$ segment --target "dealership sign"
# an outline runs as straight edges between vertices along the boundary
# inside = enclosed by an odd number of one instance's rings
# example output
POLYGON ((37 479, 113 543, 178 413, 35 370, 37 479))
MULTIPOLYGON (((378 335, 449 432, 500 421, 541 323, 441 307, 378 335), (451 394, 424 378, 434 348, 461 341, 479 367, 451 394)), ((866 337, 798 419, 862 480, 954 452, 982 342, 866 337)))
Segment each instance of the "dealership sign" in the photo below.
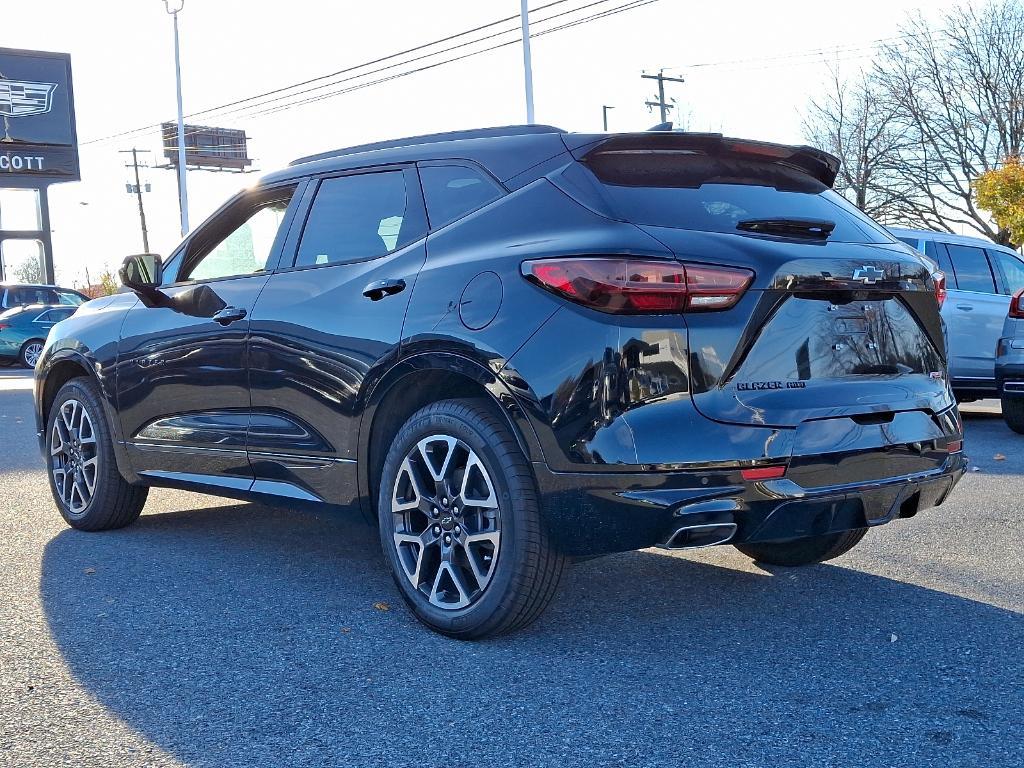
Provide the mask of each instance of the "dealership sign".
POLYGON ((70 60, 67 54, 52 53, 0 48, 0 177, 11 174, 30 179, 38 178, 40 184, 62 181, 71 181, 80 179, 70 60))

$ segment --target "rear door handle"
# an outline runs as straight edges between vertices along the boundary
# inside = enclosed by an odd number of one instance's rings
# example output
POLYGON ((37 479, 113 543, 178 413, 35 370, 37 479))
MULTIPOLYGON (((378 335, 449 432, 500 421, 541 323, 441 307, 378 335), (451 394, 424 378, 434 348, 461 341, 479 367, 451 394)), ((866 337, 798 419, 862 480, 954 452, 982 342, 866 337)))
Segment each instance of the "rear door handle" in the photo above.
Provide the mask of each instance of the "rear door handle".
POLYGON ((216 322, 224 326, 228 325, 244 318, 247 314, 246 309, 235 307, 227 307, 214 314, 212 319, 216 322))
POLYGON ((406 285, 405 281, 401 279, 390 279, 372 282, 363 289, 362 294, 372 301, 377 301, 383 298, 399 293, 405 289, 406 285))
POLYGON ((957 304, 957 309, 964 311, 972 311, 974 307, 970 305, 961 304, 957 304))

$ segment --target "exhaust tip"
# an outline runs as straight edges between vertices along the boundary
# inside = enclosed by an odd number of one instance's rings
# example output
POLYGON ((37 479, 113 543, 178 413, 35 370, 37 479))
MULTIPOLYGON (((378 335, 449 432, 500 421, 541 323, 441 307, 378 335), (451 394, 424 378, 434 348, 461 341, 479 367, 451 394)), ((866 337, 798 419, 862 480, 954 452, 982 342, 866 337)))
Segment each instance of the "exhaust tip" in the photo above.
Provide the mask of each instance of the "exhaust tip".
POLYGON ((736 534, 737 524, 730 522, 724 523, 711 523, 682 526, 676 529, 658 546, 662 548, 675 550, 703 548, 728 542, 736 534))

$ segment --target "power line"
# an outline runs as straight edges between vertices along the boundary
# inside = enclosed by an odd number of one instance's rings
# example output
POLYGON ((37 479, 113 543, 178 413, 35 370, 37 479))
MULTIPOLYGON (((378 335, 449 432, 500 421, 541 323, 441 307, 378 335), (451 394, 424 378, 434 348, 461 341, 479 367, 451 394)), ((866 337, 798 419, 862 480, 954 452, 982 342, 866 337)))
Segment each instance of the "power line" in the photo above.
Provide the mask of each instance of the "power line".
MULTIPOLYGON (((268 99, 257 104, 251 104, 241 108, 221 113, 218 118, 241 113, 249 113, 249 110, 263 107, 270 104, 288 100, 295 97, 356 80, 437 56, 512 33, 518 33, 520 29, 516 27, 497 32, 472 40, 368 71, 318 85, 311 88, 268 99)), ((595 0, 584 5, 557 13, 532 23, 542 24, 560 17, 578 12, 594 6, 606 4, 615 0, 595 0)), ((519 43, 520 39, 518 35, 515 39, 508 41, 506 45, 519 43)), ((542 33, 530 34, 531 39, 542 33)), ((542 6, 538 11, 549 6, 542 6)))
MULTIPOLYGON (((499 43, 480 50, 471 52, 402 72, 344 88, 340 90, 321 94, 297 101, 249 113, 246 117, 250 118, 268 114, 273 114, 287 109, 328 99, 425 71, 505 47, 520 43, 517 38, 507 42, 499 43)), ((531 33, 531 38, 541 36, 566 29, 657 2, 660 0, 632 0, 623 5, 594 14, 588 17, 535 33, 531 33)))
MULTIPOLYGON (((188 114, 186 118, 191 119, 264 98, 307 85, 348 73, 445 43, 520 18, 517 14, 450 35, 401 51, 354 65, 329 73, 223 104, 188 114)), ((81 145, 94 144, 139 133, 160 127, 161 123, 156 123, 81 142, 81 145)), ((569 0, 554 0, 529 11, 532 13, 563 4, 569 0)), ((599 3, 591 3, 575 9, 569 12, 578 11, 599 3)), ((612 0, 599 0, 599 2, 609 2, 612 0)))

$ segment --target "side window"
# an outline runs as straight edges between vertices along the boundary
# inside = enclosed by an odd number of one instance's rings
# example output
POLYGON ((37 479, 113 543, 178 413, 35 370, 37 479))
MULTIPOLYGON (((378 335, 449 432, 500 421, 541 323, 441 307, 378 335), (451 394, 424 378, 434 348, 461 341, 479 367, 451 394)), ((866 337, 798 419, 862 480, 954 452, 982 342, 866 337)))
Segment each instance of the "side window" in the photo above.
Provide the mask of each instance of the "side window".
POLYGON ((501 197, 502 191, 491 179, 478 170, 467 166, 451 165, 442 166, 421 166, 419 171, 431 229, 437 229, 501 197))
POLYGON ((909 237, 897 236, 897 239, 915 249, 915 250, 919 248, 919 240, 913 237, 909 237))
POLYGON ((1024 264, 1020 259, 1001 251, 988 250, 989 257, 1000 278, 1000 293, 1011 295, 1024 287, 1024 264))
POLYGON ((33 322, 48 323, 56 323, 61 321, 70 317, 74 310, 70 309, 55 309, 44 312, 35 318, 33 322))
POLYGON ((931 240, 926 240, 924 244, 924 251, 925 255, 934 260, 939 266, 942 271, 946 274, 948 287, 956 287, 955 277, 952 266, 945 245, 931 240))
POLYGON ((202 232, 190 246, 177 281, 214 279, 252 274, 265 270, 276 239, 295 188, 261 190, 236 204, 211 224, 212 228, 209 232, 202 232))
POLYGON ((295 266, 317 266, 367 260, 381 256, 421 236, 423 232, 412 232, 406 216, 408 202, 404 171, 385 171, 323 179, 319 186, 304 227, 299 245, 295 266))
POLYGON ((996 290, 988 260, 983 249, 979 248, 946 243, 956 277, 957 287, 961 290, 995 294, 996 290))

